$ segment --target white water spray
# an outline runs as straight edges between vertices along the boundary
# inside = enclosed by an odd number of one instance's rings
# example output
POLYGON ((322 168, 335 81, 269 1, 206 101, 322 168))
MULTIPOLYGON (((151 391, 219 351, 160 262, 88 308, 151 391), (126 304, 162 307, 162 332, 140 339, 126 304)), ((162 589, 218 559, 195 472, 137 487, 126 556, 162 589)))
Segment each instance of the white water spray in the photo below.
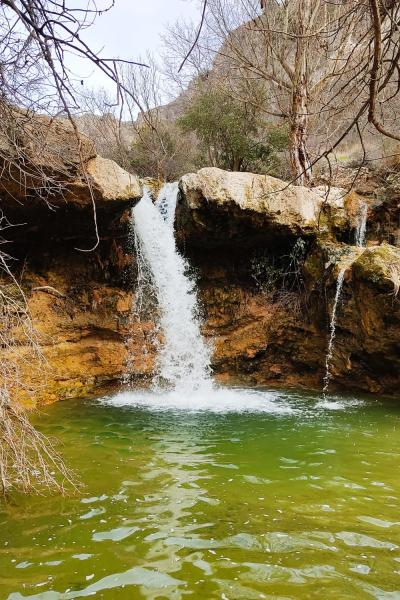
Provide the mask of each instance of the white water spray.
POLYGON ((359 210, 358 219, 355 236, 356 245, 359 247, 365 247, 366 230, 368 213, 368 205, 365 203, 361 203, 359 210))
POLYGON ((324 394, 328 391, 329 385, 332 377, 331 368, 331 364, 333 356, 334 343, 336 335, 336 328, 337 312, 338 306, 340 299, 343 286, 345 272, 347 268, 347 266, 340 270, 337 280, 335 297, 332 312, 330 324, 330 334, 325 364, 326 366, 323 389, 324 394))
POLYGON ((142 198, 132 211, 132 216, 138 250, 137 257, 141 271, 147 270, 155 290, 159 312, 159 323, 164 339, 157 360, 157 383, 166 383, 169 388, 190 393, 213 388, 210 376, 210 349, 201 336, 195 282, 187 273, 188 266, 185 260, 177 250, 174 237, 174 221, 178 190, 178 184, 174 183, 165 185, 160 191, 157 202, 153 204, 149 191, 145 190, 142 198))

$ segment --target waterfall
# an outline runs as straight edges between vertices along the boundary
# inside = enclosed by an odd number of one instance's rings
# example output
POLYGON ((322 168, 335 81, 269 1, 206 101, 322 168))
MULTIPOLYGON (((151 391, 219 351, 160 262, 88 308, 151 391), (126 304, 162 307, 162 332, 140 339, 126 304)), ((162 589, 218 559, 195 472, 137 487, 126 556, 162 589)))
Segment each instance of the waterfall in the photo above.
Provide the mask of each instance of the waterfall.
POLYGON ((365 247, 365 241, 367 221, 368 211, 368 205, 365 203, 361 203, 359 210, 358 219, 355 236, 356 245, 359 247, 365 247))
POLYGON ((178 191, 177 183, 164 185, 159 193, 157 201, 154 205, 149 192, 146 188, 142 198, 132 211, 132 223, 135 233, 138 265, 140 272, 146 272, 151 280, 157 300, 159 315, 159 326, 163 335, 163 342, 157 357, 157 371, 156 384, 165 383, 170 388, 190 393, 198 390, 211 389, 210 366, 211 351, 201 336, 198 306, 195 282, 188 274, 188 265, 177 249, 174 236, 174 222, 178 191))
POLYGON ((324 395, 328 390, 330 381, 332 376, 331 371, 331 365, 333 354, 334 344, 336 333, 336 326, 337 310, 341 295, 344 279, 345 272, 347 268, 347 266, 340 270, 337 280, 335 297, 331 316, 330 327, 330 334, 325 364, 325 373, 323 389, 324 395))

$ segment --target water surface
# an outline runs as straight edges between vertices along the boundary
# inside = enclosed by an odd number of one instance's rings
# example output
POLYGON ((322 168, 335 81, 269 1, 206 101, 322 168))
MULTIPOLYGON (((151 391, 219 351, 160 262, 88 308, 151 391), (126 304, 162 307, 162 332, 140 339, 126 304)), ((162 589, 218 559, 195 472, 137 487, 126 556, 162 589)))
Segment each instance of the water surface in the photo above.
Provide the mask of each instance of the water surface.
POLYGON ((247 392, 236 392, 237 408, 249 406, 250 410, 236 410, 231 396, 220 411, 179 409, 170 397, 165 411, 160 398, 147 405, 149 398, 127 402, 120 395, 113 404, 73 400, 52 406, 37 420, 43 432, 63 440, 63 452, 68 464, 78 471, 85 486, 82 495, 71 498, 16 496, 0 508, 0 598, 9 600, 30 599, 56 600, 89 597, 105 599, 139 599, 248 600, 262 598, 285 599, 400 598, 400 515, 399 504, 400 412, 396 404, 380 401, 345 399, 321 403, 317 398, 293 393, 249 397, 247 392))

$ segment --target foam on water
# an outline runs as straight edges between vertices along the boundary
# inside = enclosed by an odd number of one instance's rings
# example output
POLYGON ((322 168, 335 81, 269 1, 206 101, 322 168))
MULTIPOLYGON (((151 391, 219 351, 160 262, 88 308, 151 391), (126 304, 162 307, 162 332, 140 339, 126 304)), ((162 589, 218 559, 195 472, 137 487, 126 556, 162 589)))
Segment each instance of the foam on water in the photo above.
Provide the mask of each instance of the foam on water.
POLYGON ((168 411, 226 413, 262 413, 274 415, 292 415, 298 417, 312 418, 322 412, 329 411, 344 411, 364 405, 365 401, 351 397, 342 397, 334 395, 321 397, 316 396, 313 402, 309 396, 305 401, 304 396, 291 392, 281 392, 257 388, 239 388, 219 387, 215 385, 212 390, 194 392, 187 394, 179 390, 149 390, 145 389, 125 390, 111 396, 106 396, 97 400, 102 404, 116 407, 131 408, 145 408, 151 411, 168 411))
POLYGON ((131 391, 122 391, 114 396, 110 396, 100 399, 101 403, 119 407, 146 408, 157 411, 172 410, 195 412, 205 411, 217 413, 242 412, 260 412, 272 414, 293 414, 296 410, 289 406, 277 393, 252 389, 228 388, 215 388, 211 390, 194 392, 187 394, 180 390, 162 391, 143 390, 131 391))
POLYGON ((329 397, 325 397, 319 400, 315 406, 316 409, 329 410, 346 410, 350 408, 354 408, 363 405, 364 401, 353 398, 341 398, 333 396, 329 397))

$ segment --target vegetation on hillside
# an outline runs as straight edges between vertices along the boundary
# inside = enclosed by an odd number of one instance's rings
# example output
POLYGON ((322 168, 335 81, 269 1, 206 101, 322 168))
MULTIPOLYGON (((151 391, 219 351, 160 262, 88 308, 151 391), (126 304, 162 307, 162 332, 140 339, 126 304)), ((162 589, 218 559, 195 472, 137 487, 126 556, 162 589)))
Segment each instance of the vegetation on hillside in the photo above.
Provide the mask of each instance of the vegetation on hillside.
POLYGON ((288 148, 292 177, 298 183, 312 182, 314 166, 322 160, 331 168, 335 160, 335 152, 346 139, 358 144, 364 161, 368 159, 369 141, 376 148, 377 134, 396 140, 400 139, 397 119, 398 107, 398 66, 400 55, 398 30, 400 3, 396 0, 371 0, 367 3, 350 0, 343 2, 329 2, 325 0, 264 0, 260 3, 253 0, 207 0, 207 8, 200 29, 194 24, 177 23, 166 36, 168 72, 183 85, 194 76, 198 77, 206 73, 225 87, 233 97, 253 106, 267 117, 288 126, 288 148))
POLYGON ((233 171, 252 171, 262 173, 272 171, 277 162, 276 152, 283 151, 287 146, 287 133, 284 126, 279 127, 266 122, 262 119, 253 106, 235 99, 223 88, 208 87, 200 90, 194 97, 188 108, 177 122, 184 132, 194 132, 200 143, 199 151, 202 163, 233 171))

